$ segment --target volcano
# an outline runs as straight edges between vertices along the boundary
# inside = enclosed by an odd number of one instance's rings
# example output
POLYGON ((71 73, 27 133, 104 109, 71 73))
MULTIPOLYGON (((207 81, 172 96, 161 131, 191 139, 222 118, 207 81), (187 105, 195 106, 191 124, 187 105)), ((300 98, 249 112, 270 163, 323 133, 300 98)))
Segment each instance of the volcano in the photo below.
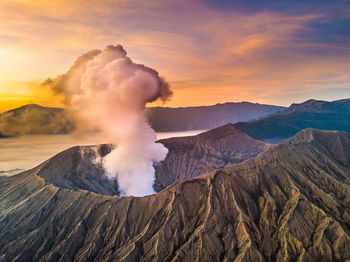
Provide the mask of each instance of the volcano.
MULTIPOLYGON (((158 193, 147 197, 124 197, 103 195, 89 190, 57 183, 42 174, 45 164, 11 177, 0 177, 0 261, 89 261, 132 261, 139 260, 184 261, 189 256, 198 261, 344 261, 350 257, 350 133, 305 129, 280 145, 270 147, 256 157, 237 164, 232 164, 194 178, 177 181, 158 193)), ((59 181, 67 181, 68 177, 62 177, 59 181)))

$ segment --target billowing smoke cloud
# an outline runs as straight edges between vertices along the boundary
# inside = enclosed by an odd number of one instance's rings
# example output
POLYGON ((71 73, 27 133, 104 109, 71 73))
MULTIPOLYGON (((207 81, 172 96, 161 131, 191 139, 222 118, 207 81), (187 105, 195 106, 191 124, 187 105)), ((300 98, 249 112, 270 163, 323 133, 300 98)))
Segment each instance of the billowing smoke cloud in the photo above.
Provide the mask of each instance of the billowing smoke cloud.
POLYGON ((108 177, 117 179, 122 196, 127 195, 141 196, 153 193, 154 171, 153 162, 158 162, 166 158, 167 150, 161 143, 155 143, 156 135, 145 119, 144 112, 146 103, 159 99, 166 101, 172 93, 166 81, 154 70, 143 65, 133 63, 121 45, 116 46, 107 46, 104 51, 94 50, 81 56, 67 73, 56 78, 46 80, 44 84, 51 87, 56 93, 65 93, 66 101, 74 111, 79 128, 97 128, 116 144, 116 148, 104 158, 104 165, 108 177))

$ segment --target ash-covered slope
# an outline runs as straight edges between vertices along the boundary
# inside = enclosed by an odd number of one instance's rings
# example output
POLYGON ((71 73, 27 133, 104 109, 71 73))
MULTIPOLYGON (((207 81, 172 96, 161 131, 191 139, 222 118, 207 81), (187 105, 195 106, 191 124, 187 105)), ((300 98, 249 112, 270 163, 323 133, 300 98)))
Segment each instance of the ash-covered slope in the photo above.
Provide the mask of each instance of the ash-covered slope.
POLYGON ((37 175, 55 186, 75 190, 85 190, 104 195, 118 195, 118 185, 116 181, 109 180, 105 175, 105 171, 102 166, 102 160, 104 156, 111 152, 112 146, 110 145, 105 144, 97 146, 76 146, 68 149, 56 155, 42 164, 39 169, 37 175))
POLYGON ((156 166, 156 174, 155 189, 158 191, 178 180, 195 177, 222 167, 228 164, 238 163, 256 156, 267 148, 266 144, 250 137, 235 127, 231 124, 230 124, 205 132, 195 136, 171 138, 158 141, 168 148, 169 152, 165 160, 156 166))
MULTIPOLYGON (((222 167, 228 164, 237 163, 256 156, 260 153, 265 150, 267 146, 262 142, 253 139, 248 136, 230 124, 214 129, 195 136, 171 138, 158 141, 163 144, 168 148, 169 152, 165 160, 160 163, 155 165, 155 174, 156 180, 154 186, 155 190, 159 191, 179 180, 195 177, 209 172, 222 167)), ((76 190, 81 189, 105 195, 114 195, 118 194, 118 186, 116 181, 110 181, 105 177, 102 165, 103 157, 110 153, 112 145, 101 145, 99 146, 77 146, 66 150, 56 155, 44 163, 37 175, 56 186, 76 190)))
POLYGON ((239 164, 231 165, 206 175, 176 183, 157 194, 141 198, 104 196, 86 191, 76 191, 54 186, 37 175, 41 166, 12 177, 0 178, 0 261, 204 261, 344 261, 350 257, 350 134, 306 129, 285 143, 268 149, 257 157, 239 164))

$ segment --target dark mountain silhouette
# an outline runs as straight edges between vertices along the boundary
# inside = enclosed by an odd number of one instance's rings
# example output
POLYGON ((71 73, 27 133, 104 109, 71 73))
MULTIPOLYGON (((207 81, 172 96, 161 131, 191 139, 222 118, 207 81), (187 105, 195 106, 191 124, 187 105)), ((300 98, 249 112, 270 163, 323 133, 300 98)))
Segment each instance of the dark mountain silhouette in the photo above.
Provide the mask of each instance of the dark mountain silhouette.
POLYGON ((230 123, 235 123, 241 121, 248 121, 261 118, 265 116, 270 115, 285 109, 285 107, 267 105, 247 102, 241 102, 239 103, 230 103, 218 104, 210 106, 185 107, 181 108, 154 107, 146 109, 146 115, 152 127, 159 132, 170 131, 201 130, 212 129, 230 123))
POLYGON ((330 102, 310 100, 300 104, 293 104, 288 108, 276 114, 256 121, 235 123, 235 127, 244 132, 253 138, 261 140, 277 138, 287 138, 292 136, 301 130, 307 128, 315 128, 325 130, 337 130, 350 132, 350 99, 346 99, 330 102))
POLYGON ((350 258, 350 133, 305 129, 284 143, 270 148, 255 158, 225 167, 198 177, 177 182, 158 193, 147 197, 129 197, 107 196, 83 190, 73 189, 53 183, 39 175, 45 164, 11 177, 0 177, 0 261, 7 261, 221 261, 344 261, 350 258))
POLYGON ((340 112, 350 112, 350 99, 346 99, 338 100, 331 102, 312 99, 311 99, 299 104, 293 104, 289 107, 288 108, 281 111, 280 113, 305 112, 323 113, 340 112))

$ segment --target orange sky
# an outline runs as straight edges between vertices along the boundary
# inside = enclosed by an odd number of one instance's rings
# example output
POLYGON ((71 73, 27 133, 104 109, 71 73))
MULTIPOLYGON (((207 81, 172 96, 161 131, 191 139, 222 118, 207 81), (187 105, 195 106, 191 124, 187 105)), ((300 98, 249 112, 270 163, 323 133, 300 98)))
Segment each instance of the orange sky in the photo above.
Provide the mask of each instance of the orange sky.
POLYGON ((79 55, 93 49, 102 49, 109 44, 122 44, 133 61, 144 64, 157 70, 171 83, 175 96, 165 105, 174 107, 179 106, 204 105, 230 101, 246 101, 284 105, 312 98, 330 100, 350 97, 350 56, 349 35, 343 33, 336 35, 330 30, 326 32, 322 24, 331 25, 338 22, 328 12, 329 8, 319 9, 311 8, 303 12, 288 12, 281 8, 265 8, 252 11, 229 6, 224 8, 204 1, 190 0, 165 0, 147 1, 135 0, 103 1, 63 0, 40 1, 12 0, 2 0, 0 4, 0 112, 15 107, 29 103, 37 103, 48 106, 62 106, 58 98, 38 86, 48 77, 54 77, 67 71, 79 55), (320 37, 327 33, 327 41, 320 37))

